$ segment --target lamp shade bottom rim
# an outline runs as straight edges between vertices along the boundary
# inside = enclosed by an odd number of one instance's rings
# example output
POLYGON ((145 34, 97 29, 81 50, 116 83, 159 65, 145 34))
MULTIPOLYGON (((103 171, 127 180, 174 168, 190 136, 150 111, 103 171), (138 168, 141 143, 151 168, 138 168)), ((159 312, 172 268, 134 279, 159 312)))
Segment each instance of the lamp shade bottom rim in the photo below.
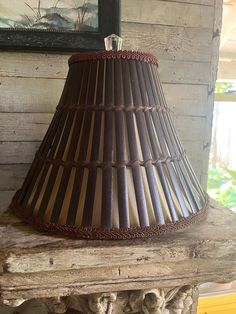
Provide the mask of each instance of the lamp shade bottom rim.
POLYGON ((208 197, 205 204, 202 209, 195 213, 191 214, 187 218, 182 218, 175 222, 168 222, 165 224, 157 224, 152 226, 144 227, 132 227, 124 229, 114 228, 104 228, 85 227, 73 225, 64 225, 56 223, 49 222, 45 222, 42 218, 32 214, 25 208, 21 204, 17 203, 17 199, 18 191, 15 195, 9 207, 9 210, 26 223, 32 226, 36 229, 41 232, 47 232, 53 234, 64 235, 73 238, 87 239, 116 240, 140 238, 148 238, 163 235, 189 226, 193 224, 198 223, 202 221, 206 218, 207 210, 209 206, 209 202, 208 197))

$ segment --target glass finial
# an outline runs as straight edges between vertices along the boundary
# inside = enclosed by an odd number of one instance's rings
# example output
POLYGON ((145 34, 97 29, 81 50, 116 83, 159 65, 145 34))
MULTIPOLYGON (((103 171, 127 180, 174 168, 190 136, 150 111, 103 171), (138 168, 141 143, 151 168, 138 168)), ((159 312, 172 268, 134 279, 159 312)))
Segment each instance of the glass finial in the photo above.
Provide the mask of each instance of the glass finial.
POLYGON ((105 48, 108 52, 110 50, 117 51, 122 49, 122 43, 123 39, 115 34, 112 34, 108 36, 109 37, 104 38, 105 48))

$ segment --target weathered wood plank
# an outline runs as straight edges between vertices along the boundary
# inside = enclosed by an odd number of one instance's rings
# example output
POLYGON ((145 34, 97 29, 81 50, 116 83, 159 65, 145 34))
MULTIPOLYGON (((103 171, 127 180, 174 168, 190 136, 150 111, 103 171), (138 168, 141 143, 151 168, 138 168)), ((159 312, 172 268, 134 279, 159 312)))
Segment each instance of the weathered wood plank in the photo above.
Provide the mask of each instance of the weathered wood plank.
MULTIPOLYGON (((10 165, 8 168, 8 165, 3 165, 5 166, 0 165, 0 175, 3 175, 4 182, 0 183, 0 211, 2 211, 6 209, 10 202, 15 191, 20 188, 30 166, 30 164, 17 164, 15 165, 10 165), (11 190, 6 190, 6 189, 10 189, 11 190)), ((203 164, 203 161, 197 160, 192 160, 190 159, 191 164, 193 168, 198 179, 201 180, 203 164)))
MULTIPOLYGON (((19 300, 22 295, 22 299, 33 298, 31 299, 39 298, 58 297, 58 295, 62 296, 75 295, 83 295, 95 293, 117 291, 117 292, 126 290, 140 290, 153 289, 160 287, 171 288, 186 285, 190 285, 193 283, 193 279, 191 275, 183 278, 173 278, 172 280, 158 277, 150 278, 141 278, 122 280, 111 280, 90 282, 73 282, 67 285, 61 286, 56 285, 52 287, 44 286, 40 286, 40 289, 28 289, 25 287, 20 287, 18 290, 13 287, 9 289, 3 289, 0 299, 12 301, 19 300)), ((227 264, 227 273, 218 268, 218 272, 202 274, 194 273, 194 284, 200 284, 205 283, 206 277, 209 282, 216 282, 227 283, 231 281, 231 279, 235 277, 229 269, 230 268, 227 264)))
MULTIPOLYGON (((0 112, 39 112, 49 113, 54 112, 59 100, 64 84, 64 79, 25 78, 21 78, 5 77, 1 79, 2 84, 0 88, 1 95, 0 112), (27 85, 27 94, 24 90, 27 85)), ((176 114, 202 116, 206 114, 206 104, 208 95, 207 92, 208 90, 206 85, 198 85, 176 84, 164 83, 163 86, 166 98, 171 110, 176 114)), ((176 64, 172 70, 172 77, 175 78, 177 69, 176 64)), ((161 63, 160 67, 161 75, 164 76, 163 69, 164 64, 161 63)), ((179 70, 180 72, 178 77, 182 80, 181 75, 182 70, 180 65, 179 70)), ((192 77, 192 79, 196 79, 196 77, 192 77)))
MULTIPOLYGON (((196 28, 169 27, 154 25, 131 23, 123 23, 124 49, 129 49, 140 50, 140 47, 145 47, 145 50, 156 55, 161 59, 170 60, 201 61, 210 61, 212 33, 210 29, 205 29, 203 32, 202 29, 196 28)), ((0 76, 5 77, 11 76, 18 77, 35 77, 58 78, 65 78, 68 70, 67 62, 68 58, 68 55, 60 55, 54 54, 50 55, 37 53, 32 54, 9 52, 0 52, 0 76)))
POLYGON ((70 56, 70 54, 55 54, 35 53, 13 52, 6 51, 8 52, 0 51, 0 77, 35 77, 58 78, 63 78, 67 75, 68 67, 68 59, 70 56))
POLYGON ((122 27, 123 31, 124 49, 136 50, 140 50, 141 46, 146 51, 155 55, 160 58, 167 60, 179 60, 190 61, 209 62, 211 58, 212 32, 212 29, 191 28, 179 27, 168 27, 160 25, 155 25, 132 23, 123 23, 122 27))
MULTIPOLYGON (((20 73, 22 77, 27 77, 24 82, 22 78, 22 83, 16 83, 21 79, 16 73, 14 77, 15 82, 9 79, 13 77, 5 73, 3 77, 0 80, 0 91, 4 101, 1 101, 1 108, 4 108, 4 102, 10 103, 12 97, 15 98, 16 92, 14 96, 13 89, 15 87, 17 92, 21 95, 27 85, 22 86, 23 82, 29 85, 30 92, 33 92, 34 88, 37 88, 37 83, 44 86, 45 93, 48 93, 49 86, 62 90, 64 83, 65 82, 61 80, 53 82, 40 80, 42 78, 65 79, 67 71, 65 71, 61 78, 56 75, 58 71, 65 60, 61 59, 60 62, 54 64, 50 71, 42 71, 45 69, 43 68, 35 74, 34 68, 29 68, 25 61, 22 61, 22 68, 25 69, 21 72, 21 68, 15 68, 15 72, 20 73), (10 96, 8 100, 6 93, 6 91, 9 87, 11 98, 10 96), (37 81, 32 79, 31 78, 37 79, 37 81)), ((175 60, 177 61, 165 60, 164 58, 160 58, 159 72, 162 71, 163 82, 168 83, 205 84, 209 84, 209 79, 210 63, 202 62, 181 61, 175 60)), ((39 65, 44 62, 42 56, 34 60, 39 65)), ((23 106, 28 96, 25 95, 25 98, 22 99, 23 106)), ((35 99, 37 103, 43 95, 42 92, 39 100, 35 99)), ((158 55, 158 50, 153 53, 158 55)), ((4 68, 4 64, 0 66, 0 68, 4 68)), ((8 68, 6 61, 6 72, 8 68)), ((22 59, 21 55, 18 56, 22 59)), ((2 59, 0 57, 0 63, 2 59)), ((35 58, 34 54, 32 57, 35 58)), ((17 54, 15 56, 17 59, 17 54)))
MULTIPOLYGON (((93 254, 88 254, 88 248, 67 250, 68 259, 64 260, 65 254, 64 250, 52 251, 48 255, 43 252, 39 253, 33 252, 34 253, 16 254, 10 253, 5 261, 8 273, 37 273, 43 271, 56 271, 74 269, 87 270, 85 269, 95 267, 98 269, 105 266, 107 264, 103 261, 109 258, 109 264, 116 268, 128 265, 141 265, 145 264, 145 257, 149 262, 149 264, 166 263, 179 263, 185 261, 189 253, 190 257, 195 253, 187 247, 180 245, 174 249, 167 246, 162 246, 162 251, 165 250, 165 257, 159 249, 152 250, 148 245, 146 250, 144 250, 143 246, 138 247, 133 247, 132 251, 133 259, 130 255, 130 248, 123 246, 122 251, 120 251, 120 247, 114 245, 112 249, 114 258, 111 255, 110 249, 104 247, 100 244, 97 248, 93 247, 93 254)), ((225 256, 225 252, 223 249, 220 257, 219 255, 219 259, 225 256)), ((114 275, 118 276, 118 268, 114 275)), ((136 273, 131 271, 132 277, 136 273)), ((211 250, 208 254, 208 257, 211 253, 211 250)), ((126 270, 126 278, 128 273, 126 270)), ((91 276, 89 280, 93 280, 91 276)))
MULTIPOLYGON (((162 286, 167 287, 171 287, 171 279, 173 287, 181 284, 191 284, 191 280, 201 283, 204 282, 204 277, 222 282, 229 281, 228 276, 224 270, 222 275, 222 267, 212 259, 206 264, 204 260, 197 259, 193 261, 191 266, 187 263, 181 263, 174 265, 171 263, 165 263, 165 265, 156 264, 140 265, 135 265, 113 268, 91 268, 74 271, 49 272, 34 274, 23 274, 5 275, 3 289, 5 299, 10 300, 16 298, 17 295, 27 298, 49 297, 57 295, 65 296, 71 294, 89 294, 95 288, 98 293, 105 290, 97 290, 99 286, 107 291, 109 285, 113 285, 114 288, 123 286, 127 290, 133 289, 156 288, 162 286), (12 290, 14 284, 14 298, 10 293, 12 290), (79 282, 74 279, 79 277, 79 282), (211 271, 214 267, 214 273, 211 271)), ((230 265, 226 263, 225 267, 230 270, 230 265)), ((235 262, 232 267, 236 267, 235 262)))
POLYGON ((53 115, 48 113, 0 113, 0 141, 41 141, 43 138, 53 115))
MULTIPOLYGON (((41 141, 52 118, 53 114, 49 113, 0 113, 0 141, 41 141)), ((182 140, 201 140, 204 132, 205 118, 196 116, 179 116, 175 115, 177 116, 173 116, 178 132, 182 140)))
POLYGON ((202 155, 204 151, 203 141, 182 141, 182 144, 184 148, 186 151, 187 156, 192 160, 202 160, 202 155))
MULTIPOLYGON (((47 272, 44 274, 35 271, 31 274, 27 273, 10 273, 5 275, 4 289, 9 289, 15 282, 15 290, 28 288, 36 290, 42 286, 48 287, 56 285, 59 287, 67 286, 72 282, 74 278, 79 277, 81 282, 85 282, 91 285, 91 281, 119 281, 123 280, 125 281, 131 277, 139 277, 151 280, 155 280, 159 277, 165 280, 169 278, 177 279, 179 276, 183 278, 186 273, 189 274, 189 277, 196 276, 197 269, 199 268, 201 273, 209 274, 210 270, 215 269, 214 265, 219 268, 219 264, 209 257, 209 263, 205 266, 205 260, 196 258, 192 260, 192 265, 185 261, 179 261, 176 266, 171 262, 160 262, 144 264, 146 263, 136 263, 131 265, 127 265, 112 267, 107 266, 105 267, 85 267, 78 269, 73 269, 69 272, 62 270, 61 272, 51 270, 49 277, 47 272), (175 273, 170 272, 175 268, 175 273)), ((232 266, 236 267, 236 263, 235 260, 232 266)), ((229 264, 225 265, 229 267, 229 264)))
POLYGON ((235 214, 221 205, 211 201, 210 213, 207 217, 206 221, 175 233, 150 239, 129 240, 125 241, 119 240, 113 241, 111 247, 111 241, 87 240, 79 240, 75 241, 68 238, 43 234, 36 232, 28 232, 32 229, 13 216, 7 213, 1 216, 0 231, 2 233, 6 232, 6 236, 1 238, 1 244, 0 249, 1 253, 5 250, 3 256, 5 260, 11 262, 7 265, 8 269, 8 273, 22 271, 27 273, 31 270, 36 273, 42 269, 51 271, 56 270, 76 269, 94 267, 104 267, 114 265, 120 266, 129 264, 131 262, 138 265, 160 262, 169 262, 182 261, 191 257, 200 258, 214 258, 215 255, 220 259, 231 252, 231 246, 233 249, 232 253, 236 253, 234 244, 236 237, 235 228, 231 228, 236 218, 235 214), (25 261, 34 262, 36 256, 40 257, 44 265, 40 263, 31 269, 34 264, 26 264, 28 269, 25 269, 23 264, 17 269, 19 262, 17 256, 21 258, 25 261), (230 247, 226 247, 219 246, 216 251, 213 243, 216 239, 220 241, 227 240, 230 247), (72 256, 74 264, 67 258, 65 259, 62 253, 66 251, 72 256), (54 256, 57 257, 53 263, 48 263, 49 259, 54 256), (44 252, 51 252, 50 256, 43 257, 44 252), (194 243, 198 246, 194 248, 190 245, 194 243), (135 250, 130 251, 130 243, 135 250), (221 230, 223 227, 224 232, 215 233, 221 230), (122 261, 117 257, 122 255, 122 261), (10 223, 13 228, 8 228, 10 223), (80 259, 75 257, 80 254, 80 259), (19 235, 25 234, 25 238, 19 235), (173 241, 179 245, 173 245, 173 241))
POLYGON ((121 17, 123 22, 131 22, 151 24, 155 24, 171 26, 179 26, 192 27, 209 28, 209 26, 213 25, 214 11, 214 7, 208 6, 204 6, 197 4, 184 3, 164 1, 152 0, 131 0, 127 1, 122 1, 122 12, 121 17))
POLYGON ((180 61, 178 62, 165 60, 161 59, 159 67, 159 72, 162 83, 183 84, 188 84, 201 85, 203 84, 208 85, 210 82, 210 77, 209 73, 210 69, 210 63, 206 62, 192 62, 180 61))
POLYGON ((184 115, 205 116, 207 111, 208 89, 206 85, 202 85, 172 84, 164 84, 162 85, 167 102, 168 105, 172 112, 177 115, 184 115))
POLYGON ((23 78, 5 77, 0 79, 1 83, 0 88, 1 97, 0 108, 0 112, 54 112, 57 105, 64 86, 64 79, 57 79, 35 78, 23 78))
MULTIPOLYGON (((25 177, 30 166, 30 164, 24 164, 20 163, 12 164, 6 164, 8 163, 0 165, 0 178, 1 176, 0 185, 0 191, 13 191, 19 189, 21 186, 25 177)), ((200 178, 202 169, 202 162, 203 162, 200 158, 204 155, 200 153, 196 156, 191 155, 187 154, 198 178, 200 178)), ((4 199, 3 203, 4 205, 6 201, 4 199)), ((19 158, 18 157, 19 161, 21 160, 20 156, 19 158)), ((7 194, 5 197, 8 198, 7 194)))
POLYGON ((28 164, 15 164, 13 165, 0 165, 0 179, 1 177, 0 184, 0 191, 2 191, 6 190, 11 191, 19 189, 25 177, 30 165, 28 164))
MULTIPOLYGON (((0 164, 18 164, 18 163, 22 164, 31 163, 40 144, 40 142, 0 142, 0 164)), ((202 152, 204 151, 203 142, 199 141, 182 141, 183 148, 185 148, 190 159, 198 160, 202 160, 202 152)))
POLYGON ((8 207, 14 194, 15 194, 15 191, 0 191, 0 213, 6 210, 8 207))
POLYGON ((207 6, 214 6, 214 2, 215 4, 214 0, 167 0, 170 2, 186 3, 191 4, 195 4, 207 6))
POLYGON ((204 136, 205 122, 206 118, 204 117, 184 116, 173 116, 173 119, 176 127, 177 133, 180 138, 181 141, 203 141, 204 136))
POLYGON ((31 163, 38 148, 39 148, 40 142, 0 142, 0 164, 8 164, 27 163, 31 163))
POLYGON ((1 243, 0 248, 2 268, 2 273, 0 277, 1 297, 7 300, 58 295, 83 294, 105 291, 116 291, 133 289, 142 289, 161 286, 165 287, 182 285, 209 281, 229 281, 235 278, 236 274, 236 235, 234 226, 236 218, 235 214, 222 206, 212 201, 206 221, 177 232, 160 237, 142 240, 112 241, 96 241, 76 240, 43 234, 39 234, 13 216, 6 214, 0 218, 0 235, 1 243))

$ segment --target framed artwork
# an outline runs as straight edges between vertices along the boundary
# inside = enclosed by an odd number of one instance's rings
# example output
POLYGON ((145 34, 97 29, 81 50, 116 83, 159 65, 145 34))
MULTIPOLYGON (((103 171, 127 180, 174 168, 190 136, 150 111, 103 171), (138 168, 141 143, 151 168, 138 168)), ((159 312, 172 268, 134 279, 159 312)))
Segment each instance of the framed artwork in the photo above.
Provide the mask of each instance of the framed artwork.
POLYGON ((114 33, 120 35, 120 0, 0 0, 0 49, 40 50, 49 51, 75 51, 98 50, 104 48, 104 37, 114 33))

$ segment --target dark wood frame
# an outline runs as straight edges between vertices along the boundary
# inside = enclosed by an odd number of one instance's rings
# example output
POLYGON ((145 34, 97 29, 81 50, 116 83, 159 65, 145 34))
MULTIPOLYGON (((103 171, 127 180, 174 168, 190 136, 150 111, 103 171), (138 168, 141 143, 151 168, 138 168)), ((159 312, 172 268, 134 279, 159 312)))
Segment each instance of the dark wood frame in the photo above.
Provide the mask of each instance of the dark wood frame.
POLYGON ((0 49, 15 50, 32 50, 55 51, 78 51, 97 50, 104 49, 104 37, 105 37, 113 33, 120 35, 120 0, 98 0, 99 8, 98 7, 99 17, 99 28, 98 32, 76 32, 37 30, 22 30, 6 28, 8 29, 0 28, 0 49))

